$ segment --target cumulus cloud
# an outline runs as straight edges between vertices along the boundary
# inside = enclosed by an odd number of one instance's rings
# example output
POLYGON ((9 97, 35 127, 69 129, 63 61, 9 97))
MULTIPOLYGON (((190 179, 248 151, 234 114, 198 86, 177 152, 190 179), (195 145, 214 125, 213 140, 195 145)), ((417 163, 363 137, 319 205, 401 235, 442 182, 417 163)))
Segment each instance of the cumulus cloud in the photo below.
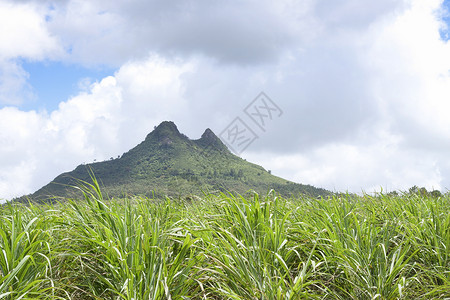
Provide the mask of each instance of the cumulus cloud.
POLYGON ((48 26, 52 32, 60 36, 66 48, 70 49, 71 59, 90 64, 102 63, 116 65, 120 65, 131 57, 138 59, 146 56, 150 52, 160 52, 167 56, 178 56, 205 55, 224 63, 251 64, 277 61, 290 46, 296 44, 301 37, 310 35, 305 26, 298 26, 297 21, 292 19, 306 15, 308 7, 297 9, 297 15, 288 14, 284 3, 278 4, 271 1, 228 1, 224 2, 206 1, 163 2, 155 1, 111 1, 77 1, 73 0, 54 5, 54 9, 49 13, 50 18, 48 26))
POLYGON ((381 16, 383 19, 384 17, 401 12, 409 5, 407 1, 390 0, 370 1, 346 0, 337 0, 332 2, 324 0, 319 0, 314 2, 313 7, 316 16, 327 30, 337 31, 346 30, 354 30, 358 31, 367 29, 373 22, 377 22, 381 16))
MULTIPOLYGON (((301 149, 301 154, 297 151, 289 155, 280 147, 265 155, 249 152, 249 159, 266 162, 266 166, 295 181, 306 181, 317 185, 336 190, 347 189, 354 192, 387 189, 405 189, 415 184, 437 189, 447 189, 450 185, 450 171, 448 161, 448 151, 450 147, 450 126, 448 117, 450 93, 450 44, 439 36, 441 1, 412 1, 405 11, 400 14, 382 18, 371 24, 363 37, 338 38, 346 44, 333 43, 331 48, 319 47, 323 52, 313 55, 312 68, 325 68, 316 72, 310 71, 305 74, 306 85, 299 83, 305 91, 302 95, 313 102, 304 101, 303 110, 296 110, 293 104, 288 110, 298 114, 298 118, 291 117, 298 130, 300 138, 289 137, 288 141, 283 141, 284 135, 279 136, 277 145, 291 145, 291 149, 301 149), (321 59, 322 55, 329 57, 328 61, 321 59), (302 145, 294 146, 297 141, 302 141, 302 145)), ((287 132, 287 125, 279 122, 273 134, 274 138, 281 131, 287 132)), ((260 143, 270 147, 274 140, 271 135, 263 136, 260 143)))
POLYGON ((20 65, 19 59, 40 60, 50 57, 55 57, 62 54, 57 38, 51 35, 47 29, 45 23, 45 18, 38 6, 34 5, 15 3, 0 1, 0 35, 0 77, 0 104, 16 105, 20 104, 25 100, 29 100, 33 98, 32 88, 27 84, 28 74, 20 65))
POLYGON ((25 112, 16 108, 6 107, 0 110, 0 163, 2 167, 0 173, 0 197, 9 198, 32 192, 44 185, 59 174, 70 170, 81 163, 104 160, 121 154, 137 144, 160 122, 168 118, 176 118, 184 113, 183 90, 180 76, 189 71, 190 66, 186 64, 171 64, 155 55, 143 61, 128 63, 118 70, 114 76, 107 77, 98 82, 91 83, 87 90, 60 104, 57 110, 50 113, 33 111, 25 112))
POLYGON ((55 55, 61 52, 57 39, 47 30, 45 22, 45 15, 42 14, 41 7, 34 5, 0 1, 0 25, 2 29, 0 33, 0 39, 2 42, 0 45, 0 58, 13 58, 20 57, 34 59, 42 59, 50 55, 55 55))
POLYGON ((249 151, 245 156, 251 161, 264 161, 266 169, 271 169, 273 174, 293 181, 325 188, 334 191, 348 191, 358 193, 368 192, 367 193, 396 190, 406 190, 416 184, 423 186, 430 190, 437 189, 445 189, 445 183, 449 181, 443 173, 444 169, 448 171, 448 165, 442 164, 438 155, 417 149, 406 149, 401 146, 403 138, 386 132, 378 132, 378 139, 371 142, 363 143, 361 139, 350 142, 331 143, 301 152, 290 154, 270 153, 249 151))
MULTIPOLYGON (((280 170, 279 174, 296 181, 306 181, 317 185, 336 190, 347 189, 354 192, 387 189, 406 189, 414 184, 423 185, 430 189, 447 189, 450 185, 448 151, 450 147, 450 126, 448 117, 450 93, 450 44, 439 36, 439 29, 442 25, 438 17, 441 1, 414 1, 403 13, 393 17, 383 18, 371 24, 364 38, 355 38, 346 43, 342 51, 324 51, 325 55, 334 54, 326 64, 330 71, 308 72, 305 77, 308 83, 304 88, 312 93, 305 93, 309 99, 315 99, 314 104, 309 103, 305 108, 307 113, 301 111, 295 123, 304 139, 301 153, 288 154, 279 147, 270 153, 260 154, 253 152, 248 153, 249 159, 266 162, 267 169, 280 170), (312 86, 315 82, 320 82, 319 86, 312 86), (307 109, 312 106, 315 112, 307 109)), ((285 146, 289 143, 296 149, 293 140, 301 141, 290 136, 289 142, 283 142, 283 134, 279 139, 279 143, 285 146)), ((324 67, 320 60, 321 54, 315 54, 314 68, 324 67)), ((273 141, 271 137, 261 136, 268 148, 273 141)), ((279 122, 274 135, 287 128, 279 122)), ((341 49, 342 45, 333 44, 336 50, 341 49)), ((292 111, 299 112, 292 105, 292 111)))
POLYGON ((0 60, 0 104, 7 105, 16 105, 20 104, 25 100, 29 100, 33 99, 33 94, 32 89, 27 82, 29 75, 16 61, 12 60, 0 60))

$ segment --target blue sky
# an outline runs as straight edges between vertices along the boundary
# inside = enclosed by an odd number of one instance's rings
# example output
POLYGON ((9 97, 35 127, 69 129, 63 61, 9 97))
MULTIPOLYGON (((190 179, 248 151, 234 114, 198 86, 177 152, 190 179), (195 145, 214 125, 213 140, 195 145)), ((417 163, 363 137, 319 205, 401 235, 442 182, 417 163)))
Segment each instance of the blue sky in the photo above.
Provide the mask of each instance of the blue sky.
POLYGON ((442 39, 445 40, 449 40, 450 38, 450 0, 444 0, 442 4, 442 8, 444 9, 444 13, 442 18, 445 23, 447 24, 447 28, 440 30, 440 34, 442 39))
POLYGON ((448 30, 442 27, 442 21, 450 24, 450 0, 346 0, 270 1, 185 1, 181 2, 137 0, 132 2, 121 0, 107 2, 99 0, 79 1, 0 0, 0 36, 0 200, 33 192, 61 173, 72 170, 81 163, 116 157, 141 142, 154 126, 165 120, 173 120, 181 132, 198 139, 207 127, 219 134, 238 117, 259 137, 239 155, 287 179, 333 190, 354 192, 405 189, 415 185, 445 191, 450 188, 450 118, 450 46, 448 30), (261 131, 244 111, 262 90, 284 113, 261 131))
POLYGON ((27 82, 31 87, 33 95, 32 100, 24 103, 21 108, 25 110, 46 110, 50 112, 57 109, 60 102, 65 101, 71 97, 76 95, 80 90, 80 86, 89 82, 93 82, 100 81, 103 77, 114 75, 114 70, 105 66, 88 68, 77 64, 70 64, 58 61, 54 62, 25 62, 21 62, 23 68, 29 75, 27 82))

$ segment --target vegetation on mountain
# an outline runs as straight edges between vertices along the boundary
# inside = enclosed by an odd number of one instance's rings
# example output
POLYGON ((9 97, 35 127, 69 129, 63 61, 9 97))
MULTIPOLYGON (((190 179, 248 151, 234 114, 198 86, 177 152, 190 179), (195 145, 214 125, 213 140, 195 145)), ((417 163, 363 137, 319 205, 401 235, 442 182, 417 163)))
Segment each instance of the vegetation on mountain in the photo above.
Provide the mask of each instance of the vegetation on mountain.
POLYGON ((229 191, 243 194, 250 190, 264 193, 271 189, 275 190, 285 196, 296 195, 303 193, 315 196, 329 194, 326 190, 307 185, 298 184, 272 175, 262 167, 248 162, 231 153, 218 137, 208 128, 199 140, 191 140, 179 132, 174 123, 166 121, 162 123, 149 134, 144 141, 118 158, 106 161, 83 165, 79 165, 74 171, 62 174, 54 179, 51 183, 29 196, 33 200, 44 200, 54 196, 66 197, 78 195, 72 187, 77 185, 79 180, 84 181, 90 181, 91 171, 98 178, 105 193, 111 196, 120 197, 126 195, 143 195, 149 197, 155 197, 197 195, 229 191))

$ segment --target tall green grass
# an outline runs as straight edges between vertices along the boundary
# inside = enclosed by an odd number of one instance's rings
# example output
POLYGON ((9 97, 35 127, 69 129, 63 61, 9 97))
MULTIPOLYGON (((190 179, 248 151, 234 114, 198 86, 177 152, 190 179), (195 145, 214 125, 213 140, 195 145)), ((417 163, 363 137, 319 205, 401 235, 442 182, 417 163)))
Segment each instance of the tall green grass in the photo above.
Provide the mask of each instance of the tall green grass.
POLYGON ((51 298, 51 296, 55 296, 52 277, 52 255, 58 251, 52 241, 52 224, 53 218, 50 210, 45 212, 41 211, 42 207, 32 206, 22 207, 18 208, 10 204, 2 207, 0 215, 0 299, 6 299, 51 298))
POLYGON ((263 196, 255 194, 247 197, 224 194, 217 196, 209 195, 196 199, 169 199, 157 200, 139 197, 128 199, 109 200, 104 198, 96 180, 81 187, 84 199, 68 199, 60 203, 45 205, 5 204, 0 210, 0 299, 247 299, 450 299, 450 197, 428 197, 413 195, 392 196, 336 197, 317 199, 307 197, 291 199, 280 198, 273 191, 263 196))

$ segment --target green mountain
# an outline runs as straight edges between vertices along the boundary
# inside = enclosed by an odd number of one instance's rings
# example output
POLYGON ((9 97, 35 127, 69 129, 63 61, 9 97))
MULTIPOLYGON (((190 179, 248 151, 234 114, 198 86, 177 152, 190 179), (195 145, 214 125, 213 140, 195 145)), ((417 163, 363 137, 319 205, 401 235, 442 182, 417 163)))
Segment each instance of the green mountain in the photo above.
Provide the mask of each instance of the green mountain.
POLYGON ((79 184, 79 180, 90 182, 91 171, 100 183, 105 193, 111 197, 118 197, 126 195, 142 195, 150 197, 177 196, 194 194, 222 192, 228 191, 243 194, 251 189, 264 194, 270 189, 274 189, 282 195, 287 196, 303 193, 311 195, 326 195, 328 191, 311 186, 294 183, 273 175, 262 167, 246 161, 231 153, 218 137, 208 128, 199 140, 192 140, 180 133, 174 123, 165 121, 148 134, 144 141, 117 159, 78 166, 75 170, 57 176, 53 181, 29 196, 32 200, 43 201, 53 196, 76 197, 76 190, 72 187, 79 184))

